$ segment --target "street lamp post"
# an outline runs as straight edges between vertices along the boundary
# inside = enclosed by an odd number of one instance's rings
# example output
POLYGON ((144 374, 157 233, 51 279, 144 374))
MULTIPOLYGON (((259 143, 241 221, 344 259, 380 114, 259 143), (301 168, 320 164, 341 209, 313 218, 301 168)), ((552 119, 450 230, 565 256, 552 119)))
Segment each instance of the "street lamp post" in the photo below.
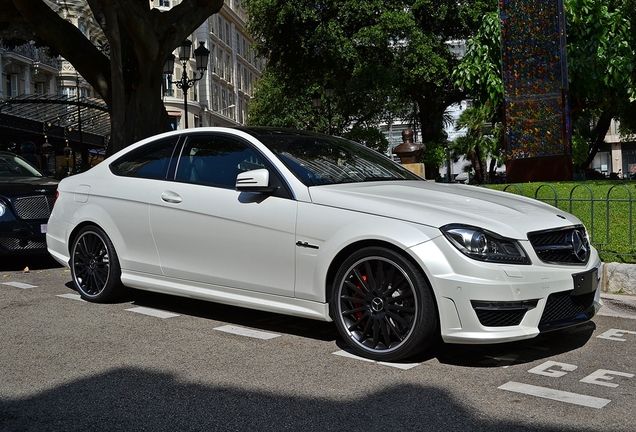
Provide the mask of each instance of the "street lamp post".
MULTIPOLYGON (((328 131, 331 136, 332 133, 332 119, 331 100, 334 94, 334 88, 331 82, 329 82, 324 86, 324 91, 327 107, 328 131)), ((312 103, 315 108, 319 108, 321 105, 321 96, 319 92, 315 92, 312 97, 312 103)))
MULTIPOLYGON (((203 42, 199 42, 199 47, 194 50, 194 54, 196 62, 197 75, 190 79, 187 74, 187 65, 191 57, 191 50, 192 42, 187 39, 178 46, 179 60, 182 65, 182 75, 180 79, 174 82, 177 87, 183 91, 185 124, 185 128, 188 129, 188 117, 187 94, 189 89, 193 87, 196 82, 202 79, 207 68, 210 51, 206 49, 203 42)), ((175 58, 172 54, 164 64, 164 73, 168 75, 173 75, 174 71, 174 64, 175 58)))

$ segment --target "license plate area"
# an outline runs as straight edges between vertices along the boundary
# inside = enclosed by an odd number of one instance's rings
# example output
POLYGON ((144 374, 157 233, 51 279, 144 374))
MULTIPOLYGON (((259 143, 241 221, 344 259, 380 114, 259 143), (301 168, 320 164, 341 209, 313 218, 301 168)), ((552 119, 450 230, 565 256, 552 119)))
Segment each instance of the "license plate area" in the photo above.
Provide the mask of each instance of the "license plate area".
POLYGON ((599 280, 598 273, 598 268, 597 267, 585 272, 574 274, 572 275, 573 279, 574 289, 572 295, 576 296, 590 293, 596 291, 598 284, 599 280))

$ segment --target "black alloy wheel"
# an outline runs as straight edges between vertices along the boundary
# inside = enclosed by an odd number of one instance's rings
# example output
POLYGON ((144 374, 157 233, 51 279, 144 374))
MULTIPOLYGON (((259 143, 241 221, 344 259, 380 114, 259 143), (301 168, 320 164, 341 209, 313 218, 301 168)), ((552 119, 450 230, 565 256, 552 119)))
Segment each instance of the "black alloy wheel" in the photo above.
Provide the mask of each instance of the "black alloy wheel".
POLYGON ((123 289, 120 279, 121 271, 115 249, 110 239, 102 229, 96 226, 86 226, 80 230, 72 242, 70 266, 74 285, 83 299, 94 302, 106 302, 114 299, 122 293, 123 289))
POLYGON ((376 360, 387 361, 400 360, 424 350, 436 339, 438 325, 437 314, 432 293, 426 279, 418 268, 403 256, 389 249, 377 247, 370 247, 359 250, 346 260, 339 269, 334 282, 331 305, 333 318, 341 335, 356 354, 376 360))

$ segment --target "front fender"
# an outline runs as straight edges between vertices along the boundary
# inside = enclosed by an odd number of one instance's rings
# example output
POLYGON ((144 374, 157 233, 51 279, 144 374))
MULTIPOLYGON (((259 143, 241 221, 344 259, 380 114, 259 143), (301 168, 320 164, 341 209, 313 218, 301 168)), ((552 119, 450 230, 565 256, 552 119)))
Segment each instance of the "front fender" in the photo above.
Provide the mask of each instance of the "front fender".
POLYGON ((410 254, 409 249, 418 244, 426 242, 441 235, 438 229, 401 220, 311 204, 300 203, 298 217, 296 263, 296 285, 295 294, 297 298, 323 302, 327 302, 326 285, 328 271, 337 255, 346 248, 358 243, 370 241, 389 244, 410 254), (298 244, 306 243, 312 247, 304 247, 298 244))

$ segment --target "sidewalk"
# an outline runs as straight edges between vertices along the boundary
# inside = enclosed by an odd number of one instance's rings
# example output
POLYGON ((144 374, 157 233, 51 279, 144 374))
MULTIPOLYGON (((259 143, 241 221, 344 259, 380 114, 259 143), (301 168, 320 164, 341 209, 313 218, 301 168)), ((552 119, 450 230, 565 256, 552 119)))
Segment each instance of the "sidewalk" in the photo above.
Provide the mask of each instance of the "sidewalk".
POLYGON ((624 294, 615 294, 601 293, 602 308, 599 310, 598 315, 610 316, 615 317, 632 319, 636 319, 636 296, 624 294))

